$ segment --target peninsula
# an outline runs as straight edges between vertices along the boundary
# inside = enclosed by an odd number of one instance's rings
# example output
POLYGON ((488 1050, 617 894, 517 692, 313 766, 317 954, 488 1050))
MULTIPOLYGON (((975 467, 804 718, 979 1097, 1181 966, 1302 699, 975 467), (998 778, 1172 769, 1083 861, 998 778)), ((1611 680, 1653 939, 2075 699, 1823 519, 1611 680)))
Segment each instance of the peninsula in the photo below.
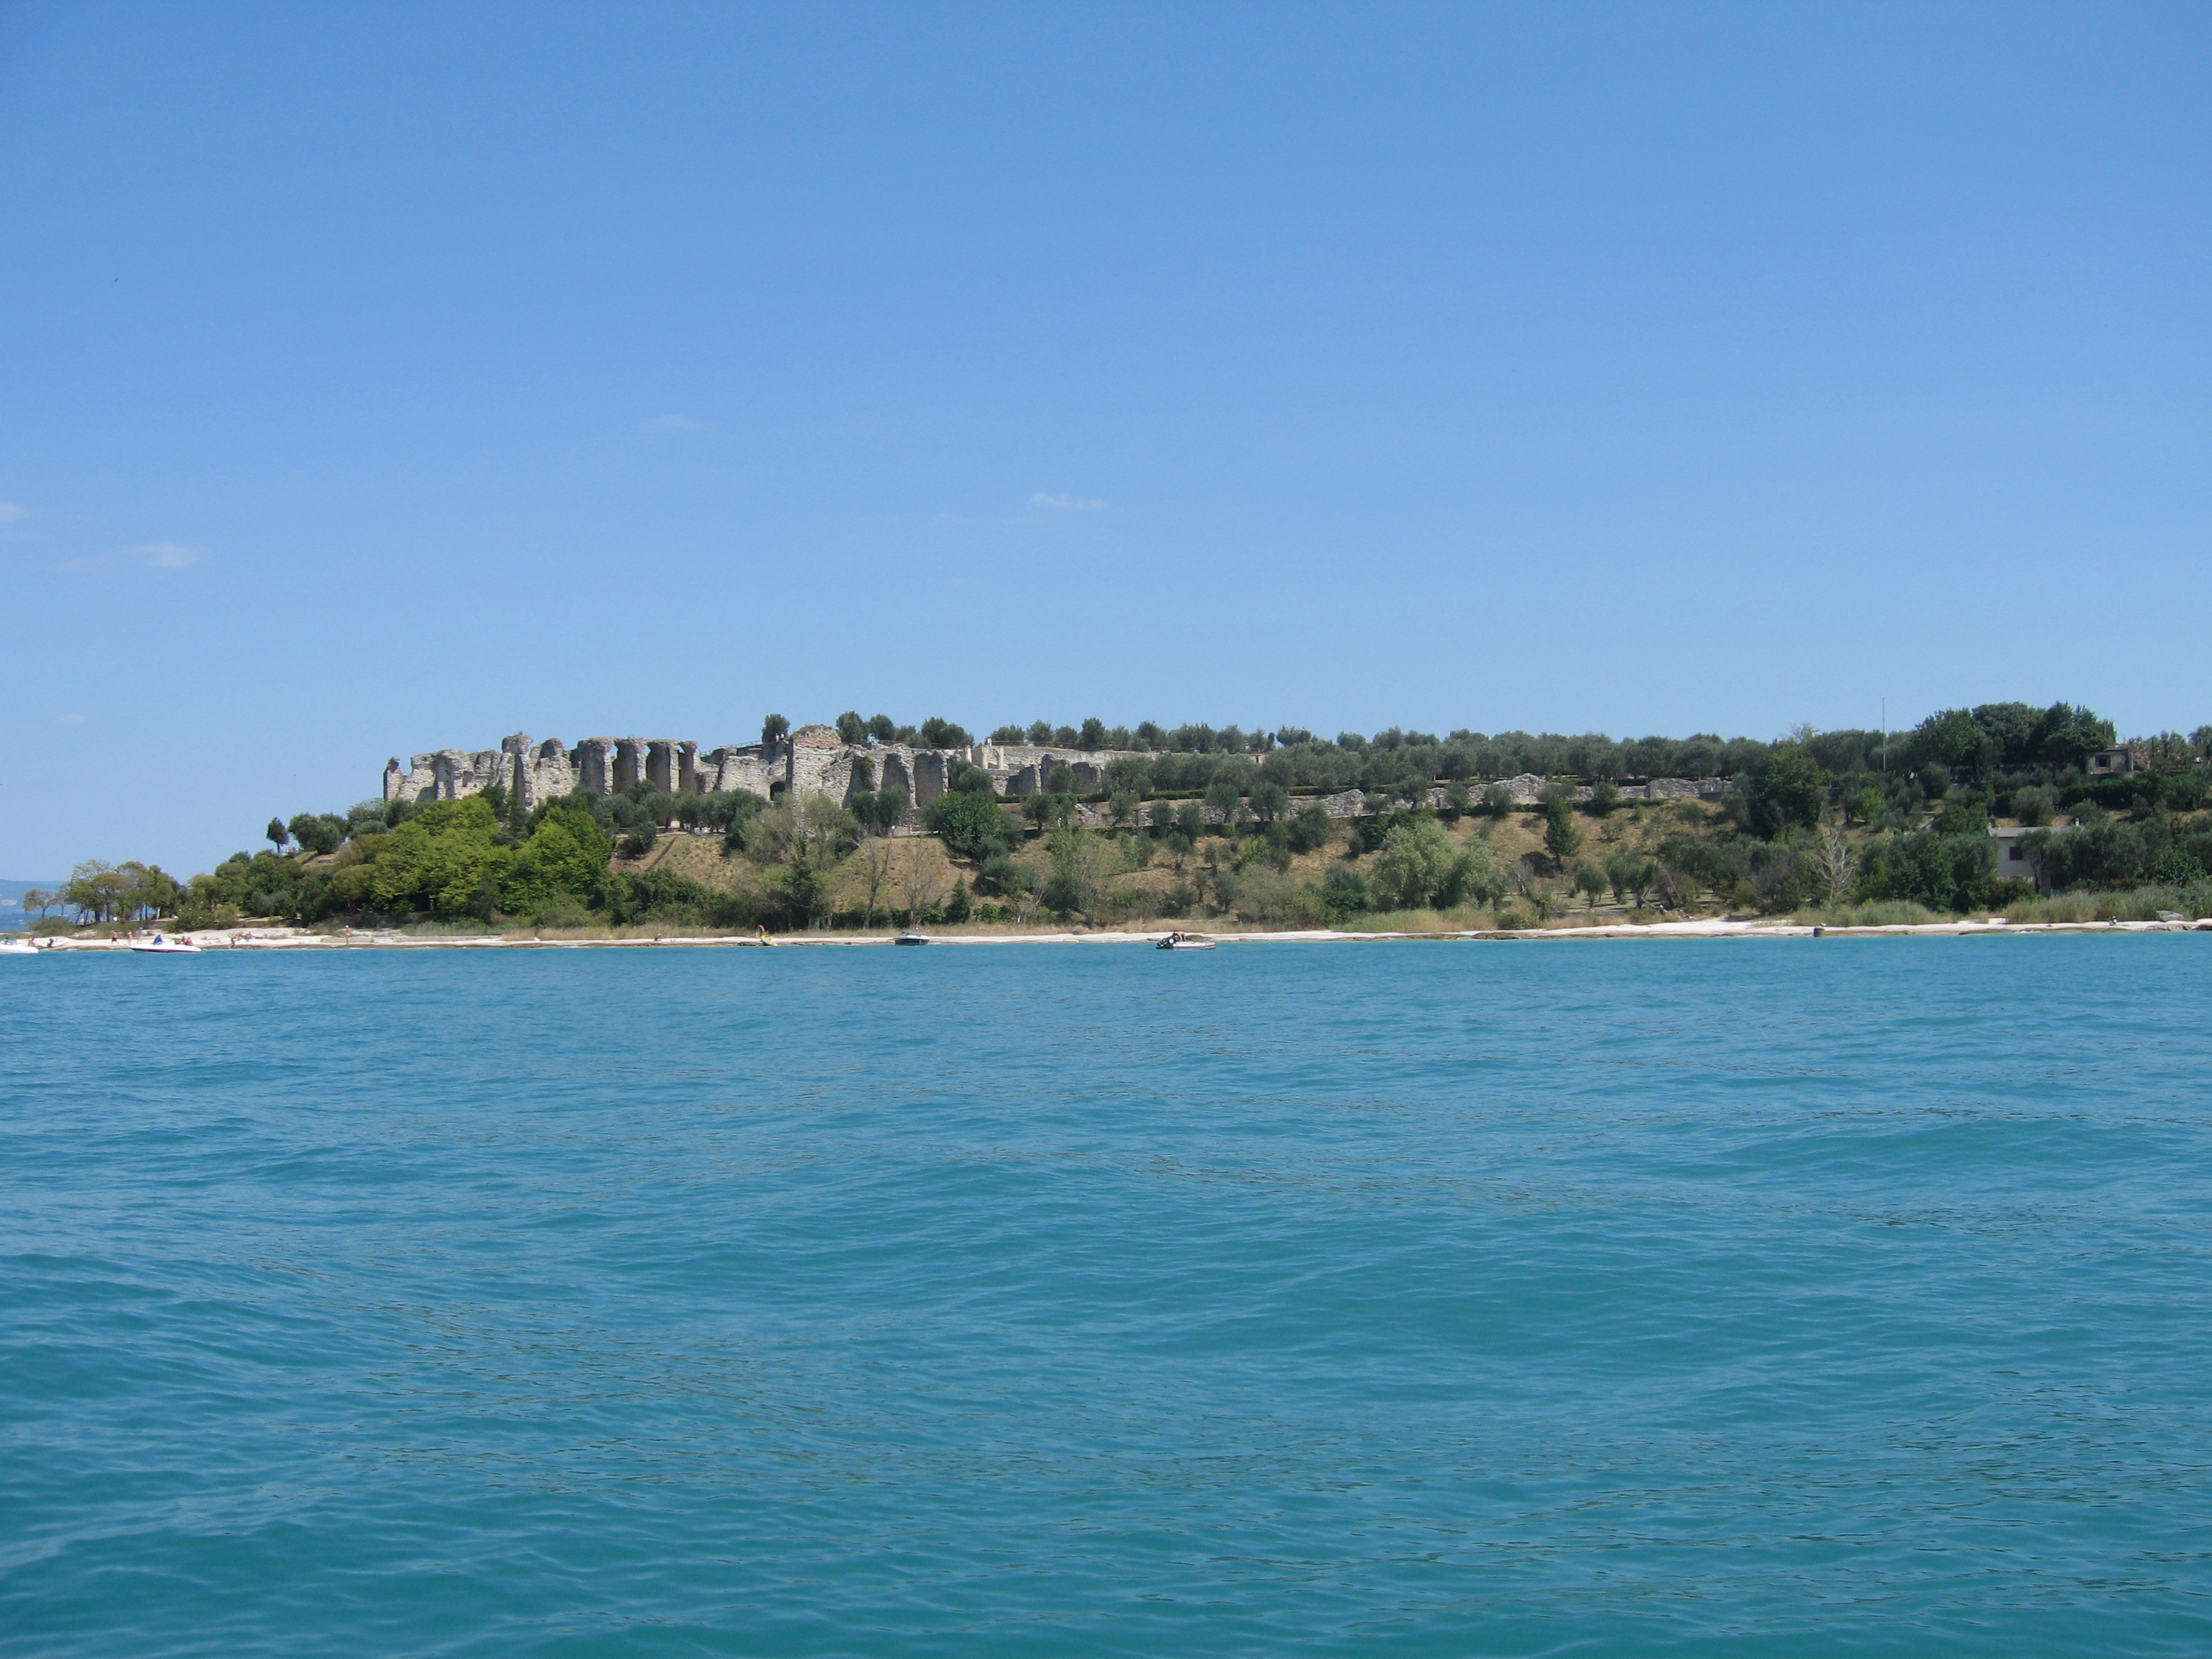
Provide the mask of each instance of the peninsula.
POLYGON ((387 760, 375 795, 344 811, 271 817, 266 852, 241 852, 185 882, 145 864, 85 864, 40 906, 35 929, 53 933, 163 919, 185 928, 261 926, 550 936, 867 933, 896 921, 955 931, 1139 928, 1168 921, 1243 929, 1422 933, 1791 921, 1800 926, 1923 924, 1969 916, 2020 923, 2166 920, 2212 914, 2212 827, 2204 815, 2212 726, 2119 742, 2109 724, 2081 707, 2010 702, 1938 712, 1904 733, 1800 729, 1777 741, 1392 731, 1325 738, 1294 727, 1002 726, 981 742, 948 720, 902 726, 881 715, 798 726, 771 714, 754 742, 714 746, 665 738, 506 738, 495 748, 434 750, 387 760))

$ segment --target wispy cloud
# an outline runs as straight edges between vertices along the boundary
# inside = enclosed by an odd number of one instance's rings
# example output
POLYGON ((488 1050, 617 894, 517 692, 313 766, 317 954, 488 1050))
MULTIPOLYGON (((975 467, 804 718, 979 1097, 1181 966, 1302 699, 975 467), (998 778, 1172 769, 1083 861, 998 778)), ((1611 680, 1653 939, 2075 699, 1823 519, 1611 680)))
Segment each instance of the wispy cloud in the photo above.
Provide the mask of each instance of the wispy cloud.
POLYGON ((73 726, 85 724, 88 716, 80 713, 70 713, 63 714, 58 717, 58 723, 65 726, 73 726))
POLYGON ((14 523, 27 520, 32 516, 27 509, 13 502, 0 500, 0 523, 14 523))
POLYGON ((53 568, 60 571, 83 570, 125 565, 158 569, 183 569, 197 565, 204 556, 201 550, 170 542, 161 542, 132 546, 117 553, 101 554, 58 561, 53 568))
POLYGON ((700 423, 679 413, 668 413, 658 417, 652 423, 656 427, 665 430, 687 432, 698 430, 700 423))
POLYGON ((1073 497, 1066 495, 1056 495, 1040 492, 1032 495, 1031 500, 1035 504, 1062 510, 1088 511, 1103 509, 1106 504, 1103 500, 1073 497))

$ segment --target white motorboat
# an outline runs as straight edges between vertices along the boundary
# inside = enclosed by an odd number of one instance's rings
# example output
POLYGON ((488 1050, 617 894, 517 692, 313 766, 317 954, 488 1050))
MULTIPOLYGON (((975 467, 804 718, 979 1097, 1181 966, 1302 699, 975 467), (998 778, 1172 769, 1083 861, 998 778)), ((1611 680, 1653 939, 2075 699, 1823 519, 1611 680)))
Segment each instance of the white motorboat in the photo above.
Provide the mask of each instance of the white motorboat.
POLYGON ((1177 932, 1169 933, 1158 942, 1155 948, 1164 951, 1210 951, 1216 948, 1214 941, 1195 935, 1177 932))
POLYGON ((167 954, 203 954, 201 947, 187 939, 170 939, 157 933, 151 941, 135 943, 130 947, 136 953, 167 954))
POLYGON ((927 935, 918 929, 909 929, 895 937, 893 944, 902 946, 912 946, 925 945, 931 942, 927 935))
POLYGON ((12 939, 0 939, 0 956, 13 957, 34 957, 41 954, 39 949, 28 941, 12 939))

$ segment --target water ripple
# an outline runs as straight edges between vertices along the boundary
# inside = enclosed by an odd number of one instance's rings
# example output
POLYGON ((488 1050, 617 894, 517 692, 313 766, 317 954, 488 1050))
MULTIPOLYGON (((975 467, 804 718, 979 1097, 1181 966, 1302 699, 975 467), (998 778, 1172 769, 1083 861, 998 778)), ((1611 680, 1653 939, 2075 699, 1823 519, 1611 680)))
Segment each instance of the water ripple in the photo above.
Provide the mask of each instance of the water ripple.
POLYGON ((558 953, 46 960, 18 967, 0 1023, 15 1069, 0 1107, 0 1651, 44 1656, 918 1655, 2194 1653, 2212 1646, 2209 940, 2170 937, 1696 946, 1272 947, 1163 962, 1142 950, 558 953))

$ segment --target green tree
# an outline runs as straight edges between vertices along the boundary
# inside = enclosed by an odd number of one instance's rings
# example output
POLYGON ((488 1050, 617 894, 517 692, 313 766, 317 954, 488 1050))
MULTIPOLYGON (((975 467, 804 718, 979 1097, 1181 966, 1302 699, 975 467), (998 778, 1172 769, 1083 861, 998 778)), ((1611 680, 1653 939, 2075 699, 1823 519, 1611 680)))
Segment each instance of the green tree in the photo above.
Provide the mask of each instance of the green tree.
POLYGON ((1287 791, 1280 783, 1269 780, 1259 782, 1253 787, 1249 798, 1250 808, 1254 816, 1262 823, 1273 823, 1287 814, 1291 798, 1287 791))
POLYGON ((1445 884, 1458 851, 1448 830, 1432 819, 1420 818, 1395 825, 1387 832, 1375 862, 1375 878, 1401 908, 1425 907, 1445 884))
POLYGON ((1325 877, 1320 890, 1321 900, 1333 915, 1340 919, 1363 912, 1370 908, 1371 899, 1367 881, 1359 871, 1340 863, 1333 866, 1325 877))
POLYGON ((335 852, 345 838, 345 822, 331 816, 302 813, 295 816, 287 827, 289 839, 307 854, 319 855, 335 852))
MULTIPOLYGON (((1771 839, 1790 828, 1817 823, 1826 799, 1828 776, 1803 743, 1790 740, 1772 745, 1752 768, 1741 800, 1750 828, 1759 836, 1771 839)), ((1969 732, 1974 732, 1971 718, 1958 711, 1969 732)))
POLYGON ((600 899, 606 888, 612 851, 611 839, 587 811, 558 808, 545 817, 522 849, 544 873, 554 890, 592 903, 600 899))
POLYGON ((955 723, 933 715, 922 723, 921 735, 923 745, 935 749, 945 749, 967 747, 972 744, 973 740, 967 730, 955 723))
POLYGON ((1231 833, 1232 826, 1243 812, 1243 801, 1235 782, 1225 778, 1218 778, 1206 787, 1205 805, 1219 814, 1219 830, 1224 836, 1231 833))
POLYGON ((1054 830, 1048 843, 1050 870, 1042 897, 1048 907, 1062 914, 1091 915, 1098 910, 1109 878, 1120 869, 1120 858, 1101 837, 1082 829, 1063 828, 1054 830))
POLYGON ((1606 862, 1603 873, 1617 901, 1626 902, 1633 893, 1640 905, 1643 885, 1648 882, 1647 870, 1649 861, 1638 854, 1624 851, 1613 854, 1606 862))
POLYGON ((1024 728, 1017 725, 1003 725, 992 730, 988 741, 994 744, 1022 744, 1026 740, 1024 728))
POLYGON ((789 856, 778 876, 778 887, 790 912, 801 926, 817 926, 829 913, 830 903, 826 873, 816 865, 803 839, 792 843, 789 856))
POLYGON ((940 836, 950 855, 965 860, 982 860, 1006 850, 1006 823, 993 797, 957 790, 938 797, 927 810, 927 826, 940 836))
POLYGON ((282 819, 272 817, 264 831, 265 836, 280 852, 290 838, 289 831, 282 819))
POLYGON ((369 890, 379 908, 390 913, 426 908, 443 917, 477 914, 482 889, 502 875, 514 854, 493 843, 500 823, 481 796, 433 803, 386 836, 376 860, 369 890))
POLYGON ((2088 755, 2114 747, 2117 739, 2113 726, 2085 706, 2055 703, 2039 718, 2033 738, 2036 758, 2047 766, 2080 767, 2088 755))
POLYGON ((1439 909, 1448 909, 1462 902, 1494 903, 1504 891, 1504 882, 1496 865, 1494 853, 1487 842, 1476 836, 1457 853, 1448 870, 1443 883, 1432 896, 1432 901, 1439 909))
POLYGON ((909 806, 908 793, 902 787, 892 786, 879 792, 866 793, 854 797, 848 808, 864 829, 878 836, 884 836, 902 820, 909 806))
POLYGON ((501 908, 514 914, 530 914, 562 896, 592 904, 604 902, 608 890, 608 863, 612 850, 609 840, 588 810, 556 805, 544 814, 538 827, 517 851, 501 879, 501 908))
POLYGON ((1096 751, 1103 750, 1106 746, 1107 729, 1100 718, 1094 716, 1085 719, 1079 730, 1078 746, 1086 750, 1096 751))
POLYGON ((848 710, 837 715, 835 725, 841 738, 846 744, 855 745, 864 743, 867 736, 866 722, 854 710, 848 710))
POLYGON ((75 866, 61 895, 63 902, 78 913, 79 920, 98 923, 118 918, 131 882, 102 860, 88 860, 75 866))
POLYGON ((2015 702, 1980 705, 1972 710, 1972 717, 1982 739, 1978 763, 1989 768, 2017 767, 2031 763, 2038 711, 2028 704, 2015 702))
MULTIPOLYGON (((1923 720, 1910 736, 1906 747, 1913 764, 1923 767, 1936 763, 1953 771, 1975 767, 1979 757, 1984 734, 1967 708, 1939 711, 1923 720)), ((1794 746, 1782 744, 1776 748, 1794 746)))
POLYGON ((763 720, 761 740, 763 745, 774 744, 788 735, 791 723, 782 714, 770 714, 763 720))
POLYGON ((1984 832, 1988 827, 1988 813, 1979 798, 1956 793, 1946 799, 1938 808, 1933 827, 1939 835, 1952 836, 1984 832))
POLYGON ((1593 910, 1607 890, 1607 881, 1605 872, 1595 862, 1582 859, 1574 865, 1572 880, 1575 890, 1585 897, 1587 907, 1593 910))
POLYGON ((1328 845, 1334 833, 1333 823, 1324 808, 1317 802, 1310 802, 1299 810, 1290 822, 1287 841, 1288 848, 1296 854, 1312 852, 1328 845))
POLYGON ((1544 845, 1556 868, 1564 869, 1566 861, 1578 851, 1582 843, 1581 832, 1573 821, 1571 805, 1564 794, 1555 793, 1546 804, 1546 824, 1544 845))

